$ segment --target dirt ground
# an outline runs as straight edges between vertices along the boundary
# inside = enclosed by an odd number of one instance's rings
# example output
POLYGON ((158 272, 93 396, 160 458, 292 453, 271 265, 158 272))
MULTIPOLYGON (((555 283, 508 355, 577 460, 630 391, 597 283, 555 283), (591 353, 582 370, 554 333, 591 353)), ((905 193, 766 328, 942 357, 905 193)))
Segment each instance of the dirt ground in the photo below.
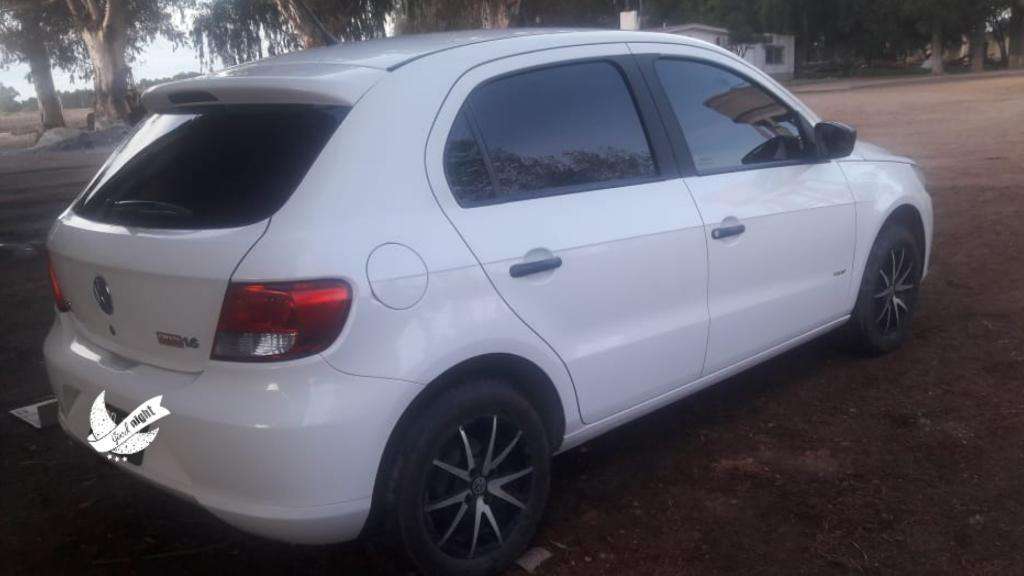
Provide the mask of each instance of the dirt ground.
MULTIPOLYGON (((41 129, 39 113, 35 111, 25 111, 12 114, 0 115, 0 150, 7 149, 15 149, 28 147, 34 144, 41 129)), ((86 118, 91 109, 65 109, 63 112, 67 126, 73 128, 84 129, 87 123, 86 118)))
MULTIPOLYGON (((806 93, 804 99, 824 117, 857 125, 862 138, 918 159, 925 167, 936 210, 934 257, 910 345, 887 357, 867 359, 844 354, 829 337, 809 344, 712 389, 555 458, 550 508, 535 544, 554 553, 539 573, 556 575, 611 574, 869 574, 912 573, 1003 574, 1024 572, 1024 227, 1024 76, 806 93)), ((326 547, 293 547, 244 535, 201 511, 132 478, 66 439, 58 429, 35 431, 5 411, 48 394, 39 346, 52 316, 43 260, 0 255, 0 362, 0 553, 6 572, 271 573, 408 574, 413 569, 385 546, 363 543, 326 547)), ((49 159, 50 168, 0 161, 0 242, 36 238, 74 189, 70 182, 96 158, 49 159)))

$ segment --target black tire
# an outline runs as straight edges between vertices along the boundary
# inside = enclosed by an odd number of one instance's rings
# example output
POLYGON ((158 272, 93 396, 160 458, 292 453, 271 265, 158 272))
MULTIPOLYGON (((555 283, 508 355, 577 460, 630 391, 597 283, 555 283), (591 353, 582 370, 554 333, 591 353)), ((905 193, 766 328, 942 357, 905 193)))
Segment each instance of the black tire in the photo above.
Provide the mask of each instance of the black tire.
POLYGON ((854 311, 849 324, 850 342, 856 350, 873 356, 890 352, 900 347, 909 336, 913 317, 916 310, 923 263, 923 252, 914 235, 902 225, 893 224, 887 226, 880 232, 873 245, 867 261, 854 311))
POLYGON ((398 463, 394 513, 399 537, 410 557, 425 573, 474 576, 496 574, 509 567, 527 547, 534 534, 545 507, 549 488, 550 462, 549 442, 541 419, 531 404, 510 385, 496 379, 481 379, 468 382, 443 393, 422 410, 404 438, 398 463), (480 526, 474 538, 474 528, 478 521, 480 526))

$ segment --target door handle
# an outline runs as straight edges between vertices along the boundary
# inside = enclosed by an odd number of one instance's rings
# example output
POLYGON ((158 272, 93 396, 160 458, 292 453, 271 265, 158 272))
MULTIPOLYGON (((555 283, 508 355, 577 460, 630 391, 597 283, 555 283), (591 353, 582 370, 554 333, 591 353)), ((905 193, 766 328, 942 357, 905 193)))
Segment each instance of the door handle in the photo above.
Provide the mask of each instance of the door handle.
POLYGON ((559 268, 562 264, 562 258, 555 256, 543 259, 527 262, 519 263, 512 265, 509 270, 511 277, 518 278, 559 268))
POLYGON ((732 225, 719 227, 712 230, 712 238, 717 240, 740 235, 745 232, 745 225, 741 224, 734 224, 732 225))

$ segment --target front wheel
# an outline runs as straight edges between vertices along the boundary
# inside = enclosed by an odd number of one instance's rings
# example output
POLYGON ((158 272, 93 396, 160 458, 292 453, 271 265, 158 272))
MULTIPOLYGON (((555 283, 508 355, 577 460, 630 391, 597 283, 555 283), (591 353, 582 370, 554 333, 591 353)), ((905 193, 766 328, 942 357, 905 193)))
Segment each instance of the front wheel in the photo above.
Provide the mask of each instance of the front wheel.
POLYGON ((434 574, 482 575, 497 573, 511 565, 530 542, 545 506, 549 487, 549 444, 540 417, 528 401, 510 386, 499 380, 486 379, 467 383, 444 393, 423 410, 407 436, 399 466, 397 509, 399 535, 409 555, 424 572, 434 574))
POLYGON ((916 309, 923 264, 922 250, 913 234, 903 226, 891 225, 881 231, 873 246, 866 265, 854 312, 850 322, 850 330, 854 346, 870 354, 880 354, 889 352, 899 347, 909 336, 911 323, 916 309))

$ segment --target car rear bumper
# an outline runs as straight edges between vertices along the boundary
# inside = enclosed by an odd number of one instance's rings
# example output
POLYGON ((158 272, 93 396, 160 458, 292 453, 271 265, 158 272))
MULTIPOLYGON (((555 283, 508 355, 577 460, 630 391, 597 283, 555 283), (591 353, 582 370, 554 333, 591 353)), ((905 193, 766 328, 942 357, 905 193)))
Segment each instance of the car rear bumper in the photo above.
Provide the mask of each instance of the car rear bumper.
POLYGON ((88 446, 90 408, 100 392, 106 391, 106 405, 126 413, 155 396, 163 395, 162 405, 171 413, 152 426, 160 432, 143 454, 141 466, 122 461, 114 465, 194 502, 237 528, 275 539, 299 543, 329 543, 358 537, 369 513, 374 481, 386 441, 399 417, 421 387, 412 383, 342 374, 318 357, 279 364, 240 364, 212 362, 203 373, 176 372, 126 360, 81 338, 71 314, 59 314, 43 346, 50 383, 60 403, 60 423, 69 435, 88 446))

